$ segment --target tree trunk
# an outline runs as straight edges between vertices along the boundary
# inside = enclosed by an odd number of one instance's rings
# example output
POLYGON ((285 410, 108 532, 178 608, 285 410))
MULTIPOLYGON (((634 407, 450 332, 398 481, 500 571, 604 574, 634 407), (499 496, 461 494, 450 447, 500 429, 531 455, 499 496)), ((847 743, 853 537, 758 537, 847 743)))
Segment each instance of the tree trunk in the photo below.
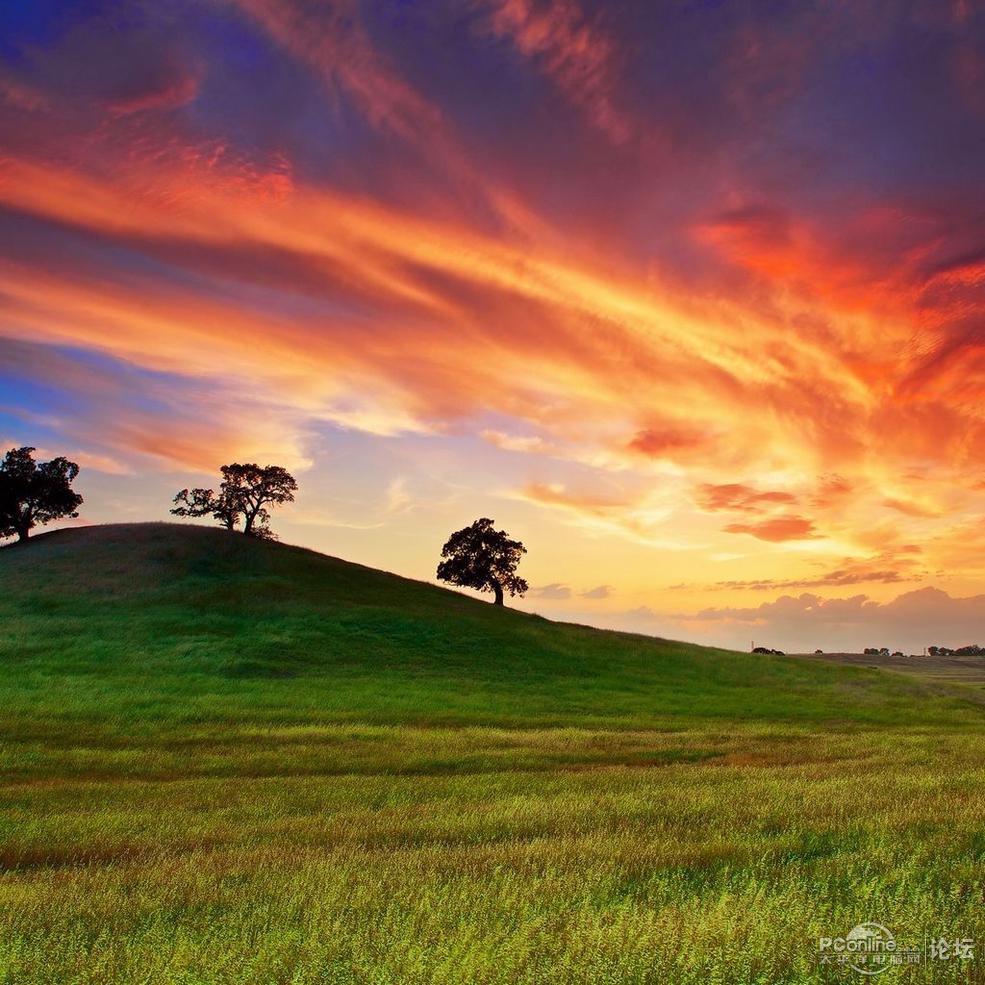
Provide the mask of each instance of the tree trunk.
POLYGON ((33 524, 33 505, 28 505, 23 509, 18 511, 15 520, 15 525, 19 543, 27 543, 33 524))
POLYGON ((504 602, 504 598, 502 586, 497 581, 493 580, 491 583, 495 594, 494 605, 503 606, 504 602))

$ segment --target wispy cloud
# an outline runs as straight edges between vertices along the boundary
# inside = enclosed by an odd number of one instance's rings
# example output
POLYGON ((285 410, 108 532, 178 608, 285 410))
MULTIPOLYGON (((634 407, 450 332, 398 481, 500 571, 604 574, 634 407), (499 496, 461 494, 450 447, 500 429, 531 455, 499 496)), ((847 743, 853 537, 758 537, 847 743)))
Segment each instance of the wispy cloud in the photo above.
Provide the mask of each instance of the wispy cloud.
POLYGON ((532 588, 529 594, 535 598, 554 600, 566 600, 571 598, 572 594, 570 587, 560 583, 551 583, 546 585, 532 588))
POLYGON ((591 122, 617 143, 627 140, 632 132, 632 124, 616 102, 618 47, 613 37, 582 10, 577 0, 476 0, 476 5, 487 9, 486 29, 493 35, 510 39, 519 53, 534 59, 567 97, 586 112, 591 122))
POLYGON ((762 513, 765 508, 796 503, 796 497, 791 493, 783 491, 762 491, 740 483, 716 484, 705 483, 697 488, 696 495, 697 501, 702 508, 711 511, 729 511, 749 513, 762 513))
POLYGON ((613 586, 603 584, 589 590, 580 593, 580 597, 588 599, 594 599, 599 600, 609 598, 613 592, 613 586))
POLYGON ((232 0, 245 12, 252 17, 275 39, 316 72, 330 89, 339 88, 355 101, 361 111, 376 125, 390 129, 404 136, 418 136, 439 128, 441 114, 396 73, 373 45, 361 23, 357 4, 352 0, 331 0, 317 6, 301 0, 232 0))

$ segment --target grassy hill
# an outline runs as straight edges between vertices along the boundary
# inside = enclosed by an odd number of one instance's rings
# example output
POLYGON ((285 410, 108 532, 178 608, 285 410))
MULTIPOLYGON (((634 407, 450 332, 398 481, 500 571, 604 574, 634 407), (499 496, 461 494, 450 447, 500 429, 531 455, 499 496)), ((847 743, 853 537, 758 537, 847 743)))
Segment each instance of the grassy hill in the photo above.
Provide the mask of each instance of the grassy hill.
POLYGON ((252 540, 216 529, 166 524, 132 524, 62 530, 0 552, 0 610, 3 649, 13 678, 6 681, 8 711, 54 703, 61 718, 185 722, 221 720, 423 722, 640 727, 684 716, 799 721, 856 722, 922 720, 953 712, 953 702, 913 699, 918 689, 867 669, 834 668, 813 661, 743 654, 553 622, 305 550, 252 540))
MULTIPOLYGON (((981 803, 985 797, 983 709, 961 693, 865 668, 742 654, 556 623, 307 551, 193 526, 141 524, 63 530, 0 553, 0 982, 350 983, 797 982, 840 980, 817 963, 816 938, 844 934, 862 920, 880 920, 905 941, 933 930, 983 940, 981 803)), ((983 981, 956 964, 913 968, 907 981, 983 981)))

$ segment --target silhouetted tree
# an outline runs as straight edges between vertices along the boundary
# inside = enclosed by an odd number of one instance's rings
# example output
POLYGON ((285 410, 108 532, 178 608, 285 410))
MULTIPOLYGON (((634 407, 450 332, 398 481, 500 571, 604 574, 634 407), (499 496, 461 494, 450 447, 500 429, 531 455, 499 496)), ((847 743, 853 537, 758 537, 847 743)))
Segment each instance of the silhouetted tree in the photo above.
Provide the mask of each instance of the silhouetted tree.
POLYGON ((5 537, 16 534, 20 541, 26 541, 32 529, 56 519, 77 517, 84 498, 70 488, 79 472, 79 466, 63 457, 58 457, 47 462, 35 462, 33 456, 35 448, 27 446, 9 450, 0 464, 0 536, 5 537))
POLYGON ((229 530, 234 530, 242 518, 244 534, 265 539, 276 539, 269 527, 270 516, 267 506, 293 502, 297 486, 296 480, 281 466, 261 467, 253 463, 244 464, 234 463, 221 467, 222 481, 218 491, 201 488, 181 490, 174 498, 175 507, 171 511, 172 515, 196 517, 212 516, 229 530))
POLYGON ((493 530, 493 519, 481 518, 450 536, 440 553, 443 559, 437 567, 437 578, 453 584, 482 591, 492 591, 495 595, 495 605, 503 605, 504 593, 523 596, 529 588, 527 581, 516 575, 516 569, 526 549, 520 541, 510 539, 506 532, 493 530))
POLYGON ((235 529, 241 512, 237 503, 225 501, 211 489, 195 488, 190 490, 186 488, 180 491, 174 498, 175 507, 170 512, 174 515, 185 517, 194 517, 213 516, 229 530, 235 529))

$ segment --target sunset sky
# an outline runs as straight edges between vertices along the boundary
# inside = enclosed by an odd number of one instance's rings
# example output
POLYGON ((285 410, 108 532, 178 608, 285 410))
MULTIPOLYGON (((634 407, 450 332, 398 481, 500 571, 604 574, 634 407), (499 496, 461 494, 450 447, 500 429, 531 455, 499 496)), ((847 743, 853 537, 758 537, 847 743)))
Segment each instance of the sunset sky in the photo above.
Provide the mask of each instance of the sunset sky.
POLYGON ((447 533, 485 515, 527 543, 525 609, 560 618, 748 649, 751 641, 792 650, 985 642, 985 5, 971 0, 813 2, 512 0, 5 0, 0 11, 0 441, 78 460, 87 523, 163 519, 178 488, 206 484, 225 461, 275 462, 296 471, 301 495, 272 521, 282 540, 428 580, 447 533))

